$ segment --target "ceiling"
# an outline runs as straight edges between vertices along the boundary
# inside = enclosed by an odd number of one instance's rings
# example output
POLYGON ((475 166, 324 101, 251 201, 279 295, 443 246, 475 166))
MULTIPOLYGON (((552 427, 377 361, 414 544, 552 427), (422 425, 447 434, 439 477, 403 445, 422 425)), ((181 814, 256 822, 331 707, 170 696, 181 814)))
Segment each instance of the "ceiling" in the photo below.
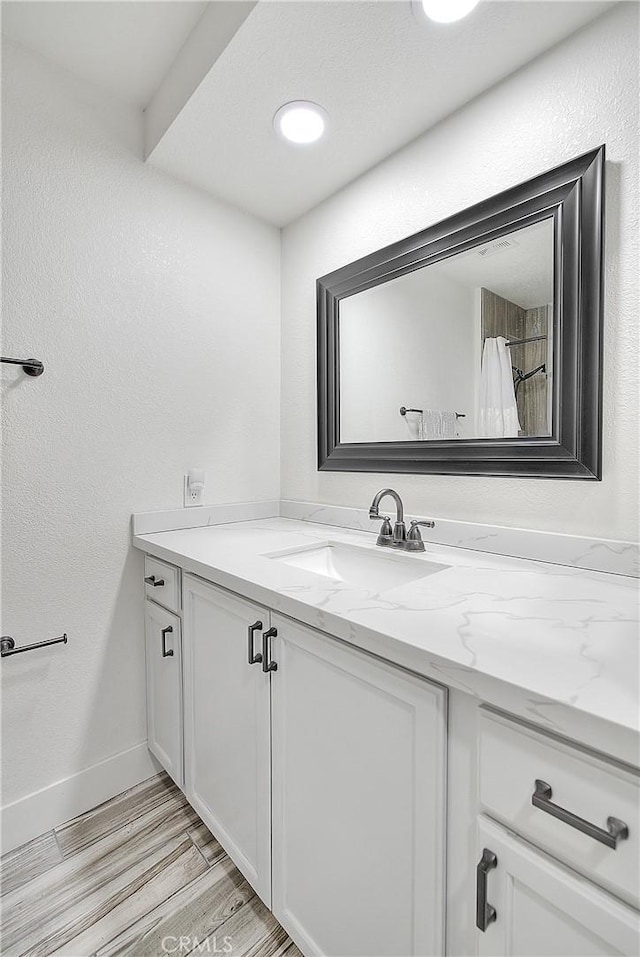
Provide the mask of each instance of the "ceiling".
MULTIPOLYGON (((475 289, 484 287, 527 310, 553 302, 553 279, 554 223, 551 217, 536 224, 517 230, 495 241, 475 247, 463 254, 453 256, 436 264, 438 272, 469 288, 475 289)), ((423 270, 417 270, 413 275, 419 274, 423 270)))
POLYGON ((143 108, 147 106, 176 56, 207 6, 207 2, 166 2, 150 0, 104 0, 52 2, 29 2, 25 0, 5 0, 2 4, 2 32, 12 39, 130 104, 143 108))
POLYGON ((596 0, 484 0, 465 20, 448 25, 429 22, 409 0, 261 0, 235 23, 220 27, 223 4, 171 0, 142 2, 76 2, 4 0, 2 31, 44 56, 138 107, 147 107, 146 124, 155 123, 148 162, 278 226, 292 221, 407 143, 466 102, 615 4, 596 0), (329 112, 329 132, 319 143, 301 148, 283 142, 274 132, 271 119, 279 106, 293 99, 311 99, 329 112))
POLYGON ((152 153, 150 162, 275 224, 284 225, 304 213, 488 87, 604 11, 608 4, 581 0, 542 2, 485 0, 465 20, 444 26, 418 16, 409 0, 315 0, 292 3, 266 0, 259 2, 152 153), (297 147, 284 143, 273 131, 272 118, 279 105, 294 99, 309 99, 322 105, 329 112, 329 134, 312 147, 297 147))

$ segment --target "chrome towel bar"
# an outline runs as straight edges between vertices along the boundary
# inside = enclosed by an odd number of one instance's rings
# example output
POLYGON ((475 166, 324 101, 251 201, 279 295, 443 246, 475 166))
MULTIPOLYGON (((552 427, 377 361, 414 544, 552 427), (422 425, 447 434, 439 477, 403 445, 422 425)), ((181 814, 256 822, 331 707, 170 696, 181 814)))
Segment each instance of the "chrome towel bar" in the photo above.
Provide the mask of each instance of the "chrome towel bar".
POLYGON ((65 632, 62 636, 18 647, 16 647, 14 639, 10 636, 2 636, 0 639, 0 657, 4 658, 10 656, 23 652, 29 651, 50 645, 61 643, 67 644, 67 635, 65 632))
MULTIPOLYGON (((402 406, 399 410, 401 416, 405 416, 408 412, 423 413, 423 409, 409 408, 402 406)), ((465 413, 456 412, 455 415, 456 419, 467 417, 465 413)))
POLYGON ((7 357, 0 357, 0 362, 4 363, 20 365, 22 366, 24 372, 28 375, 34 377, 40 376, 44 371, 44 365, 40 360, 34 359, 19 359, 7 357))

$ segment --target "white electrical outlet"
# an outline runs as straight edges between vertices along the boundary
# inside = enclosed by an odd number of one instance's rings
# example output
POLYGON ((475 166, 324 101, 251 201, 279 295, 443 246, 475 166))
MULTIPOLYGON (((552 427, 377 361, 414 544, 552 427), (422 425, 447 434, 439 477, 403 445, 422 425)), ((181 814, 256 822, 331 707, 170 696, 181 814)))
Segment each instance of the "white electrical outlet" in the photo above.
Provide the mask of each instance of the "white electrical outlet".
POLYGON ((201 506, 205 480, 205 474, 204 470, 198 469, 193 469, 184 475, 183 498, 185 507, 201 506))

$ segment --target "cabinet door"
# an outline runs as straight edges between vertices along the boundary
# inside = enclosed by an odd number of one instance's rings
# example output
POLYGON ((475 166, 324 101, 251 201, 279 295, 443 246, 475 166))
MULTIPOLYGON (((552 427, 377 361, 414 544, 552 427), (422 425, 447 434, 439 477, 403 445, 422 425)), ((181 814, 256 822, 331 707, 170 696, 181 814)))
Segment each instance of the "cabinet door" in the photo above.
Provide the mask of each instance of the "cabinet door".
POLYGON ((477 930, 477 953, 489 957, 608 957, 612 955, 627 955, 635 957, 640 953, 639 919, 636 911, 492 822, 480 818, 479 829, 478 862, 485 848, 494 853, 498 862, 486 874, 486 902, 495 912, 495 920, 487 925, 486 931, 477 930))
POLYGON ((272 623, 279 633, 272 641, 272 658, 278 663, 272 679, 273 847, 273 912, 306 955, 442 955, 444 951, 443 917, 445 814, 445 747, 446 691, 309 629, 273 614, 272 623))
POLYGON ((183 786, 183 737, 181 624, 179 618, 150 601, 145 599, 146 678, 147 682, 147 723, 148 747, 177 784, 183 786))
POLYGON ((248 658, 248 628, 258 622, 262 624, 254 631, 255 653, 260 654, 261 634, 269 625, 268 611, 190 576, 185 576, 183 585, 184 619, 185 713, 185 765, 186 793, 190 802, 265 903, 270 906, 271 883, 270 876, 270 675, 263 672, 260 661, 250 665, 248 658))

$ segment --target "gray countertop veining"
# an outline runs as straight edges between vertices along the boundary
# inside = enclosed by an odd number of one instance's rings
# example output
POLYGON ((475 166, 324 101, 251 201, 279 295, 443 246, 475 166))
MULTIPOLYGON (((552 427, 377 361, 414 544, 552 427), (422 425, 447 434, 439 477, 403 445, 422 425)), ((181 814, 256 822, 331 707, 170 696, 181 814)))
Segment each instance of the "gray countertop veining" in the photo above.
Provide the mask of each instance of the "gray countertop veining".
POLYGON ((146 552, 381 657, 636 766, 640 765, 640 647, 638 623, 638 581, 633 578, 443 546, 427 545, 426 553, 409 555, 407 560, 433 562, 448 566, 436 574, 379 593, 322 576, 264 557, 272 552, 316 542, 347 542, 380 552, 371 533, 287 519, 275 518, 133 536, 134 545, 146 552))

